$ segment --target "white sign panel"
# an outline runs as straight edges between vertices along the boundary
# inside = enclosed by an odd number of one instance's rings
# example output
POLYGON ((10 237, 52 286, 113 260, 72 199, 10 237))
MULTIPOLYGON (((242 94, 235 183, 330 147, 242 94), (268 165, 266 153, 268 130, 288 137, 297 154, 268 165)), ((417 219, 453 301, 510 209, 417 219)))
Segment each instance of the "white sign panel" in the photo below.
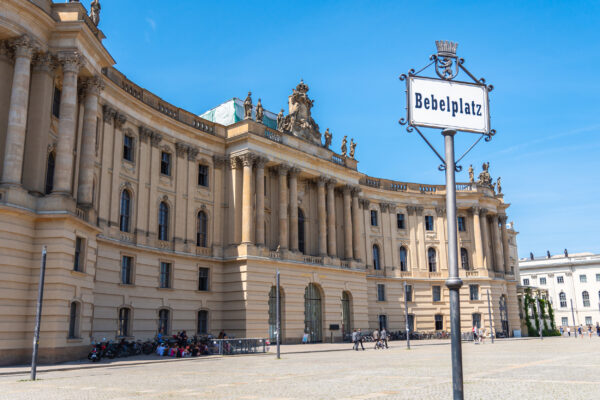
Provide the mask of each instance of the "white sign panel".
POLYGON ((483 133, 489 133, 488 90, 482 85, 420 77, 408 77, 408 120, 410 125, 434 128, 483 133))

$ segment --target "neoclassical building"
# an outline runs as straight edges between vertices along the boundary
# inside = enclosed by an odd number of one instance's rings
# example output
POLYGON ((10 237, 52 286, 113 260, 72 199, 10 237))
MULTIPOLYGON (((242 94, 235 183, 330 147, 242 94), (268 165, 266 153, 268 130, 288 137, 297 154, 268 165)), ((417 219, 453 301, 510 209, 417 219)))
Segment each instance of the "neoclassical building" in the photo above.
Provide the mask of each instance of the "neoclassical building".
MULTIPOLYGON (((303 81, 291 92, 287 115, 268 113, 249 96, 240 108, 242 116, 226 123, 178 108, 130 81, 113 67, 114 61, 103 45, 96 9, 89 15, 80 2, 54 3, 50 0, 3 0, 0 7, 0 364, 30 359, 42 246, 48 247, 40 347, 41 359, 48 362, 84 355, 93 339, 126 337, 144 339, 185 329, 190 334, 226 332, 237 337, 269 337, 275 333, 275 270, 281 271, 282 335, 284 342, 298 342, 306 331, 313 341, 338 341, 353 328, 404 330, 404 300, 408 302, 410 326, 417 331, 449 330, 446 219, 444 186, 387 180, 358 172, 354 142, 345 143, 341 153, 332 152, 329 130, 323 133, 311 116, 312 102, 303 81)), ((489 291, 494 327, 508 334, 518 327, 516 233, 506 222, 508 205, 492 185, 486 165, 478 180, 457 185, 462 320, 465 332, 474 324, 489 325, 487 301, 489 291)))

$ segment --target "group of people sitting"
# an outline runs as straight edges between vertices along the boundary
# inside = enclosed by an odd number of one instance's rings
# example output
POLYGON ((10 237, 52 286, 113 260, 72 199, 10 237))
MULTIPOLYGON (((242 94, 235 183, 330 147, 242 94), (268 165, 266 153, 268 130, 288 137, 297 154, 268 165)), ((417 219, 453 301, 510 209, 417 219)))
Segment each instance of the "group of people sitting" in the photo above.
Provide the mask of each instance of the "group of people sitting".
MULTIPOLYGON (((156 354, 160 356, 177 357, 177 358, 188 357, 196 357, 202 355, 209 355, 218 353, 218 349, 211 349, 211 340, 202 340, 195 336, 190 341, 185 330, 184 330, 179 332, 167 341, 163 339, 162 335, 158 335, 157 339, 159 343, 156 349, 156 354)), ((218 338, 222 338, 226 337, 225 333, 221 332, 218 338)))

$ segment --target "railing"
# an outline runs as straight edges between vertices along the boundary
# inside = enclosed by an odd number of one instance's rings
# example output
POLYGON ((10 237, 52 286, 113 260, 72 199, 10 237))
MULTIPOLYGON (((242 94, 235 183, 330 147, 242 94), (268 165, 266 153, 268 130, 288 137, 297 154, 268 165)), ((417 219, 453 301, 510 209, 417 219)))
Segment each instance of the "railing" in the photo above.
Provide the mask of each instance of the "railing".
POLYGON ((373 272, 374 275, 377 276, 386 276, 385 269, 374 269, 373 272))
POLYGON ((390 190, 397 191, 406 191, 407 189, 407 185, 402 183, 400 183, 392 182, 390 185, 390 190))
POLYGON ((171 249, 172 247, 171 242, 167 241, 159 240, 157 240, 157 247, 164 249, 171 249))
POLYGON ((209 247, 203 247, 197 246, 196 249, 196 254, 198 255, 207 256, 211 256, 212 254, 212 249, 209 247))
POLYGON ((342 260, 341 263, 341 267, 344 268, 349 269, 350 267, 350 263, 351 262, 347 261, 342 260))
POLYGON ((475 277, 479 276, 479 271, 466 271, 466 276, 469 277, 475 277))
POLYGON ((134 235, 130 233, 124 232, 119 232, 119 236, 121 241, 130 242, 134 242, 134 235))
POLYGON ((345 165, 344 159, 337 155, 333 154, 332 157, 331 161, 339 165, 345 165))
POLYGON ((399 273, 400 277, 406 278, 404 277, 412 277, 412 271, 402 271, 399 273))
POLYGON ((279 252, 275 251, 270 251, 269 256, 270 258, 279 259, 281 258, 281 256, 279 252))
POLYGON ((316 264, 321 264, 323 263, 323 259, 321 257, 313 256, 305 256, 304 255, 303 260, 305 263, 316 264))
POLYGON ((462 183, 458 183, 457 185, 456 183, 456 190, 459 191, 471 191, 472 189, 472 183, 465 183, 467 184, 462 183))
POLYGON ((365 179, 361 179, 361 183, 367 186, 378 188, 380 187, 380 181, 377 179, 372 178, 368 177, 363 178, 365 179))
POLYGON ((265 353, 269 350, 270 342, 266 339, 252 339, 244 338, 242 339, 213 339, 210 343, 209 349, 212 354, 227 355, 251 354, 258 353, 265 353))
POLYGON ((442 274, 441 272, 429 272, 429 278, 439 278, 443 275, 442 274))
POLYGON ((76 216, 81 219, 85 221, 87 221, 87 214, 85 210, 81 208, 77 207, 76 210, 76 216))
POLYGON ((434 186, 426 185, 419 185, 419 191, 422 193, 430 193, 435 194, 437 190, 438 189, 434 186))
MULTIPOLYGON (((397 191, 413 193, 430 194, 445 194, 445 185, 430 185, 424 184, 403 182, 372 177, 363 175, 359 182, 362 185, 393 191, 397 191)), ((456 183, 456 190, 464 192, 467 191, 477 191, 477 187, 475 183, 466 182, 468 183, 456 183)))
POLYGON ((282 143, 283 141, 283 139, 281 135, 272 131, 268 130, 265 130, 265 137, 270 140, 274 141, 278 143, 282 143))

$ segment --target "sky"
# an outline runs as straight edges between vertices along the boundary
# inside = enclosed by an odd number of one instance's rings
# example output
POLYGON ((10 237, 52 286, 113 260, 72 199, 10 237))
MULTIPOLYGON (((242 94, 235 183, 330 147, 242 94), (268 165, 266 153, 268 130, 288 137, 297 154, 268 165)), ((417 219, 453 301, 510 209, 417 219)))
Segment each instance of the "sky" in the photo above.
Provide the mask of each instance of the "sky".
MULTIPOLYGON (((553 253, 600 252, 600 81, 597 70, 600 65, 600 1, 588 1, 352 1, 214 1, 102 0, 100 27, 107 37, 103 43, 116 61, 115 67, 137 84, 177 106, 198 115, 234 97, 244 98, 249 90, 269 111, 287 110, 287 98, 301 78, 310 86, 309 96, 314 100, 313 117, 323 130, 328 127, 333 134, 333 150, 338 151, 344 134, 358 142, 356 153, 360 171, 372 176, 409 182, 443 184, 445 177, 434 154, 415 133, 409 134, 397 121, 405 115, 405 86, 397 77, 412 68, 419 69, 428 64, 428 57, 436 52, 435 39, 458 41, 458 54, 471 72, 496 87, 490 94, 491 126, 498 132, 490 143, 481 142, 462 160, 463 171, 457 175, 457 182, 468 182, 467 168, 472 163, 477 177, 483 162, 489 162, 492 178, 501 177, 505 203, 510 203, 507 220, 515 222, 520 257, 553 253)), ((456 153, 467 149, 476 136, 463 132, 457 136, 456 153)), ((427 130, 427 136, 441 152, 444 141, 438 130, 427 130)), ((89 10, 89 0, 81 1, 89 10)))

